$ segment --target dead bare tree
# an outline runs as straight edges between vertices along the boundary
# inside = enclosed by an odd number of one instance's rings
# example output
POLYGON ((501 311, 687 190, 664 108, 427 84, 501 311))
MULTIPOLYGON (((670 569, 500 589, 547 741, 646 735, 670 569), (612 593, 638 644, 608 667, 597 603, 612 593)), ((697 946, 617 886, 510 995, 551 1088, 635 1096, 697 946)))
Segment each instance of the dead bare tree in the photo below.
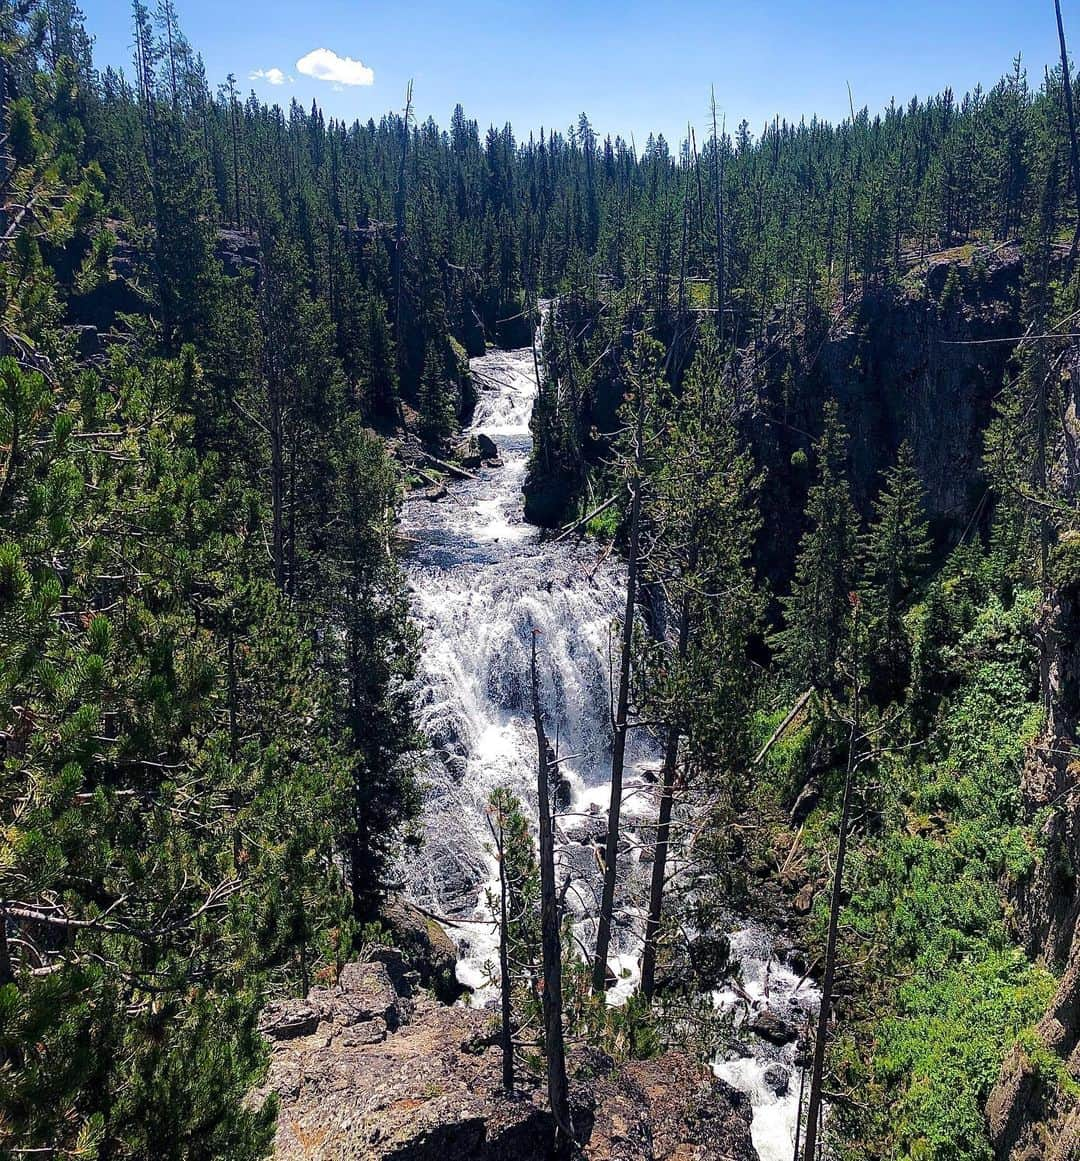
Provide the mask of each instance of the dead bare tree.
POLYGON ((570 1110, 562 1019, 562 981, 560 928, 554 864, 554 843, 550 797, 550 750, 541 713, 537 656, 537 631, 533 630, 531 656, 531 687, 533 716, 538 750, 537 771, 541 897, 541 947, 543 986, 542 1001, 549 1102, 555 1125, 555 1156, 567 1156, 575 1144, 570 1110))
POLYGON ((722 345, 724 336, 725 278, 724 247, 724 202, 723 198, 724 166, 721 150, 721 138, 717 132, 717 113, 714 89, 711 93, 714 192, 715 212, 716 285, 717 299, 717 334, 722 345))
POLYGON ((399 368, 402 357, 402 345, 403 275, 407 196, 407 162, 412 110, 413 84, 411 78, 407 85, 406 100, 402 122, 401 147, 395 203, 395 223, 392 273, 395 308, 394 313, 395 339, 399 368))
POLYGON ((821 998, 816 1031, 807 1114, 806 1135, 802 1155, 803 1161, 815 1161, 821 1118, 823 1078, 834 985, 839 922, 852 799, 853 777, 864 741, 862 718, 860 663, 859 652, 860 608, 857 596, 852 595, 852 639, 854 643, 850 711, 847 718, 848 734, 848 747, 837 851, 834 867, 821 998))
MULTIPOLYGON (((665 889, 672 816, 675 803, 675 788, 681 730, 680 722, 674 721, 668 726, 661 782, 661 791, 651 877, 648 909, 641 965, 640 991, 645 998, 651 1000, 655 990, 655 971, 665 889)), ((677 654, 680 662, 685 661, 688 652, 691 624, 691 597, 687 588, 680 603, 677 654)))
POLYGON ((506 1094, 512 1094, 515 1086, 512 1003, 512 983, 509 948, 510 901, 503 811, 489 811, 487 821, 492 838, 499 870, 500 903, 499 918, 499 953, 501 1016, 500 1036, 502 1059, 502 1083, 506 1094))
POLYGON ((638 583, 644 458, 645 454, 645 389, 641 374, 635 373, 632 378, 636 394, 634 440, 626 483, 630 494, 630 519, 625 608, 621 636, 619 680, 613 727, 612 767, 603 888, 597 928, 597 937, 591 987, 596 995, 604 993, 608 967, 607 963, 616 887, 619 833, 628 724, 634 619, 638 583))

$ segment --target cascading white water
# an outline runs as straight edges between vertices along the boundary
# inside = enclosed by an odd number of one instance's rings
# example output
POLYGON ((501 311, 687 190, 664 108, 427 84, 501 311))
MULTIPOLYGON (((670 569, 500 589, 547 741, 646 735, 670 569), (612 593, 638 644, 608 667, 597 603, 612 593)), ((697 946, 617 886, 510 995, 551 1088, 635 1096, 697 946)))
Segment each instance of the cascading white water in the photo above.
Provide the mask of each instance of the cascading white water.
POLYGON ((732 959, 741 965, 738 986, 730 984, 714 994, 713 999, 719 1009, 731 1013, 738 1040, 713 1063, 714 1074, 750 1096, 754 1111, 752 1137, 761 1161, 792 1161, 797 1120, 799 1116, 800 1048, 808 1047, 810 1023, 816 1017, 820 1002, 820 989, 804 974, 795 972, 776 949, 772 932, 764 924, 740 923, 730 935, 732 959), (767 1010, 790 1028, 807 1034, 803 1045, 795 1041, 774 1045, 755 1035, 750 1027, 756 1014, 767 1010))
MULTIPOLYGON (((453 482, 442 500, 415 495, 404 505, 403 528, 415 545, 408 566, 413 614, 424 634, 419 680, 419 723, 434 745, 424 819, 425 842, 421 855, 405 870, 413 898, 456 921, 450 932, 459 949, 458 979, 475 990, 474 1002, 490 998, 488 965, 496 960, 496 932, 486 900, 494 872, 484 807, 493 788, 509 787, 536 818, 536 743, 531 721, 528 676, 532 635, 537 631, 545 718, 570 793, 570 805, 557 819, 557 877, 575 917, 575 933, 587 949, 593 939, 599 884, 597 856, 605 836, 611 760, 611 675, 617 644, 612 631, 625 598, 625 572, 614 556, 592 547, 544 540, 523 520, 521 492, 531 446, 529 419, 536 390, 533 352, 492 352, 471 361, 480 394, 470 434, 492 439, 502 465, 479 468, 476 479, 453 482)), ((717 1074, 750 1094, 755 1106, 754 1140, 763 1161, 789 1161, 797 1082, 780 1096, 763 1081, 765 1069, 794 1050, 777 1051, 754 1038, 749 1058, 716 1063, 717 1074)), ((612 964, 619 978, 608 999, 620 1003, 636 985, 643 917, 627 900, 639 897, 648 867, 633 844, 620 858, 621 905, 613 930, 612 964)), ((660 760, 654 740, 635 730, 629 752, 623 811, 628 824, 655 811, 651 774, 660 760)), ((764 977, 773 958, 753 925, 744 929, 756 937, 732 936, 745 981, 764 977)), ((815 995, 804 982, 794 1006, 815 995)), ((726 991, 716 997, 721 1006, 736 1006, 726 991)))
MULTIPOLYGON (((550 736, 562 759, 559 769, 571 796, 570 808, 559 816, 561 837, 607 805, 610 753, 609 670, 616 643, 611 633, 625 595, 619 562, 593 548, 544 541, 523 519, 521 492, 531 446, 529 420, 536 387, 532 351, 491 352, 471 362, 480 395, 469 435, 485 435, 497 446, 501 466, 480 468, 476 479, 455 482, 444 499, 413 498, 404 506, 403 527, 416 546, 409 564, 413 614, 424 630, 419 719, 437 754, 430 770, 423 856, 409 869, 411 893, 459 921, 480 920, 452 931, 464 955, 458 970, 463 982, 477 987, 485 960, 493 957, 493 935, 484 902, 491 872, 484 807, 493 788, 509 787, 536 817, 536 746, 529 701, 529 659, 534 630, 538 637, 543 703, 550 736)), ((580 916, 579 934, 587 940, 595 886, 595 855, 586 843, 560 842, 560 884, 569 875, 568 903, 580 916)), ((630 747, 625 809, 629 814, 648 806, 644 772, 655 759, 652 740, 641 734, 630 747)), ((628 956, 635 942, 632 914, 616 933, 615 954, 628 956)))

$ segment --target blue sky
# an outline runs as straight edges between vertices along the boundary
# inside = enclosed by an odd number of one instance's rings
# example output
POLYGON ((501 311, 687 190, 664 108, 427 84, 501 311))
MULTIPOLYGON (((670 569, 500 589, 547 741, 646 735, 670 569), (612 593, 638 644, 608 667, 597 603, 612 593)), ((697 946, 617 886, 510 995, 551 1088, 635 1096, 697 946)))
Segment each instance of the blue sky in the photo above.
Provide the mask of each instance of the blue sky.
MULTIPOLYGON (((413 77, 418 112, 445 125, 457 101, 484 127, 511 121, 520 138, 541 125, 563 129, 585 110, 599 132, 634 136, 640 145, 651 130, 663 132, 673 145, 685 135, 686 121, 706 125, 710 84, 730 127, 746 116, 756 133, 766 119, 817 114, 836 120, 848 114, 847 82, 851 84, 857 107, 879 108, 952 85, 959 94, 980 82, 991 86, 1020 51, 1034 84, 1058 54, 1052 0, 669 0, 535 0, 508 4, 489 0, 366 2, 359 0, 175 0, 188 38, 203 55, 213 84, 233 71, 242 87, 270 101, 317 100, 329 115, 366 119, 402 105, 405 85, 413 77), (273 85, 260 71, 284 82, 273 85)), ((99 63, 129 66, 131 37, 128 0, 83 0, 99 63)), ((1066 29, 1080 58, 1080 0, 1062 0, 1066 29)))

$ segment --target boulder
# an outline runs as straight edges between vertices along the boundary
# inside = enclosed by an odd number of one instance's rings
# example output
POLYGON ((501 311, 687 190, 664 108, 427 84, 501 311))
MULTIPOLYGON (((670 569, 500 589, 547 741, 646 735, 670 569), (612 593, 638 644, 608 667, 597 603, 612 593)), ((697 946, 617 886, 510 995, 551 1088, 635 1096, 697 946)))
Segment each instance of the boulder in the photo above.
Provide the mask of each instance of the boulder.
POLYGON ((746 1027, 762 1038, 776 1045, 783 1045, 795 1041, 798 1036, 798 1029, 780 1016, 770 1008, 766 1007, 754 1011, 746 1022, 746 1027))
POLYGON ((590 815, 583 818, 575 818, 564 820, 560 820, 558 825, 566 842, 577 843, 588 845, 603 845, 606 841, 608 827, 606 816, 590 815))
POLYGON ((440 998, 452 1001, 460 995, 461 988, 456 979, 457 952, 453 942, 439 923, 402 898, 395 896, 386 900, 380 909, 378 917, 391 934, 406 960, 418 973, 423 986, 431 988, 440 998))
POLYGON ((500 459, 499 450, 494 441, 488 436, 482 433, 476 435, 475 440, 481 459, 485 462, 489 462, 500 459))
POLYGON ((816 807, 821 798, 821 782, 815 778, 806 783, 801 789, 792 806, 789 817, 792 827, 802 826, 816 807))
POLYGON ((809 913, 812 908, 815 891, 812 883, 808 881, 801 886, 796 893, 792 901, 792 907, 796 914, 805 915, 809 913))
POLYGON ((772 1063, 765 1070, 763 1078, 765 1085, 777 1096, 782 1096, 787 1093, 790 1081, 790 1071, 779 1063, 772 1063))
POLYGON ((322 1017, 318 1008, 306 1000, 274 1001, 267 1004, 260 1015, 258 1026, 261 1033, 270 1040, 286 1040, 313 1034, 321 1023, 322 1017))
POLYGON ((454 449, 454 459, 467 469, 474 470, 481 466, 484 458, 480 447, 478 438, 474 436, 469 436, 456 445, 454 449))
POLYGON ((713 991, 722 985, 730 965, 730 941, 726 933, 702 933, 688 940, 679 939, 661 946, 658 957, 656 987, 661 992, 690 992, 713 991))
POLYGON ((719 988, 730 966, 730 939, 726 933, 703 932, 690 940, 688 946, 689 958, 698 982, 702 990, 711 991, 719 988))

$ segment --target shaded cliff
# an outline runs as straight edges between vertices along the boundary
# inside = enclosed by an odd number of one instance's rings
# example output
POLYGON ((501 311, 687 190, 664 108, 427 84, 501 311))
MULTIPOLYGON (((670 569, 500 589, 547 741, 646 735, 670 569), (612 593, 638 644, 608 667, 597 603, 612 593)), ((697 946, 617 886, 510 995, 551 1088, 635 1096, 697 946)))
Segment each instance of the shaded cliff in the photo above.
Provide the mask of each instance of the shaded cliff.
MULTIPOLYGON (((811 444, 820 434, 824 402, 835 397, 850 435, 849 472, 856 505, 867 515, 885 469, 893 464, 900 443, 908 440, 927 493, 928 512, 939 546, 956 541, 977 513, 983 513, 982 443, 995 398, 1007 377, 1020 325, 1019 303, 1023 266, 1018 245, 990 247, 965 246, 936 254, 911 265, 901 281, 870 284, 827 313, 814 305, 774 319, 760 337, 736 350, 731 363, 741 427, 763 474, 762 507, 763 527, 757 565, 781 590, 789 580, 808 487, 812 479, 811 444)), ((527 518, 552 527, 568 517, 576 504, 587 504, 587 473, 603 474, 626 385, 620 366, 629 356, 636 330, 653 325, 672 353, 668 371, 676 385, 694 357, 695 318, 648 318, 640 306, 606 323, 602 304, 570 298, 559 301, 559 320, 569 338, 545 344, 548 377, 560 386, 534 423, 538 451, 525 486, 527 518)))
POLYGON ((850 434, 849 471, 854 501, 865 515, 879 486, 881 472, 893 464, 900 442, 910 442, 927 496, 927 512, 938 543, 944 546, 958 539, 978 510, 984 490, 981 467, 983 433, 991 418, 993 401, 1006 378, 1019 327, 1019 298, 1022 264, 1018 246, 980 249, 969 246, 935 255, 909 271, 901 283, 869 287, 827 319, 819 319, 793 337, 778 330, 769 341, 741 355, 737 367, 748 436, 765 475, 763 494, 764 537, 758 562, 772 580, 785 583, 792 564, 790 547, 801 531, 806 491, 813 474, 809 447, 820 431, 824 401, 834 397, 850 434))

